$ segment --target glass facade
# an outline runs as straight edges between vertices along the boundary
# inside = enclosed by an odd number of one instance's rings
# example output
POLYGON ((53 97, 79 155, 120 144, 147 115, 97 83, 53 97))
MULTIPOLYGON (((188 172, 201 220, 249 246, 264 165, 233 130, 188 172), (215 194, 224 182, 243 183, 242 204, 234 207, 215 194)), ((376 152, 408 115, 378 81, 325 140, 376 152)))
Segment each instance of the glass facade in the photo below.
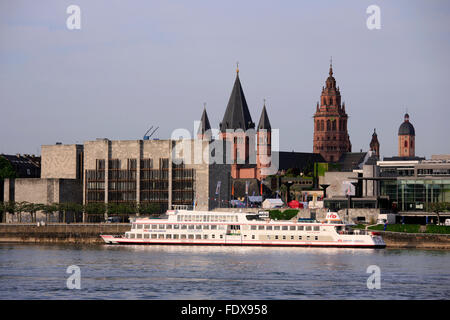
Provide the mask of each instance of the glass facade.
POLYGON ((428 204, 439 202, 450 202, 450 179, 398 179, 396 180, 382 180, 380 183, 382 196, 388 196, 392 202, 393 208, 399 211, 426 211, 428 204))

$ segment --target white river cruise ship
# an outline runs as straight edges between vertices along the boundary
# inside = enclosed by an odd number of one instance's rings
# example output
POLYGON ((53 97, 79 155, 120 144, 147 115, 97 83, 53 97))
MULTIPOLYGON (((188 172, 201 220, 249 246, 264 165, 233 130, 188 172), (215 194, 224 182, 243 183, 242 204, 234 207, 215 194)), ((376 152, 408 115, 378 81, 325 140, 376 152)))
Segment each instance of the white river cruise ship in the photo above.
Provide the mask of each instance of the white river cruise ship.
POLYGON ((168 210, 165 217, 159 218, 135 218, 131 224, 131 230, 121 236, 111 235, 100 235, 107 244, 148 244, 197 245, 286 246, 345 247, 384 248, 386 245, 379 233, 365 230, 353 229, 349 225, 342 222, 337 213, 329 211, 324 221, 306 220, 272 220, 255 213, 235 212, 221 212, 178 210, 168 210))

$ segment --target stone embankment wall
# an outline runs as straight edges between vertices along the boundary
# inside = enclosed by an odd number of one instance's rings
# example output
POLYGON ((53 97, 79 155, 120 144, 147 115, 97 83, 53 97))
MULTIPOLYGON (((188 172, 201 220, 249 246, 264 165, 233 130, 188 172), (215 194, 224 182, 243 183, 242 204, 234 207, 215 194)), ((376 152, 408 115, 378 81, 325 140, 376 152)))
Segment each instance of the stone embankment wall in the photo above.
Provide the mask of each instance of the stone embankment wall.
POLYGON ((48 224, 44 226, 37 226, 37 224, 0 224, 0 242, 52 243, 104 243, 100 236, 102 234, 120 235, 130 230, 130 224, 122 223, 113 223, 111 224, 48 224))
POLYGON ((381 235, 383 238, 388 248, 406 248, 429 249, 445 249, 450 250, 450 235, 445 234, 407 233, 396 232, 380 231, 381 235))

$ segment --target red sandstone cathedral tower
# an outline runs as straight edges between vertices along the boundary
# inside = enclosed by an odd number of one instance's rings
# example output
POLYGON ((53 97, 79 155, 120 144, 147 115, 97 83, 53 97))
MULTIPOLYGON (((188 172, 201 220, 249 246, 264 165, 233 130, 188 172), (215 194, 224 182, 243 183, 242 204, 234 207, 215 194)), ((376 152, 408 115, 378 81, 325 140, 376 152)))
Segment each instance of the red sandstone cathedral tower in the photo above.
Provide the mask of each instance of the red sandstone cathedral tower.
POLYGON ((322 92, 320 100, 317 104, 316 111, 314 115, 314 130, 313 153, 320 153, 327 162, 337 162, 342 154, 346 152, 351 152, 351 145, 347 129, 347 123, 348 117, 345 111, 345 103, 341 104, 341 97, 339 87, 336 87, 336 81, 333 75, 332 64, 330 64, 329 76, 326 81, 326 86, 322 88, 322 92))

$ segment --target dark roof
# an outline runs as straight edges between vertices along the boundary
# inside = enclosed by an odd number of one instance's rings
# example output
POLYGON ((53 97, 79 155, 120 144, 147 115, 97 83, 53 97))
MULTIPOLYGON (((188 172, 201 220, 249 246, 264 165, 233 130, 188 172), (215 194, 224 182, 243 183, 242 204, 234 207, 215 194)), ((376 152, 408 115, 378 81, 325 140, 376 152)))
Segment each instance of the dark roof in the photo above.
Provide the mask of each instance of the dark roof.
POLYGON ((16 173, 16 178, 40 178, 41 166, 41 157, 36 156, 32 155, 23 155, 19 154, 15 155, 9 155, 1 154, 0 157, 4 158, 10 162, 13 168, 16 173))
POLYGON ((318 162, 326 162, 320 154, 316 153, 289 152, 285 152, 281 151, 280 152, 272 151, 272 159, 276 159, 277 155, 279 160, 279 164, 278 169, 281 170, 285 170, 293 168, 297 168, 303 171, 307 165, 312 164, 318 162))
POLYGON ((425 157, 416 157, 418 156, 410 157, 403 157, 396 156, 392 157, 385 157, 384 156, 383 161, 413 161, 415 160, 419 161, 421 160, 425 160, 425 157))
POLYGON ((204 134, 209 130, 211 129, 210 123, 206 112, 206 108, 204 108, 200 122, 200 126, 199 127, 197 135, 198 134, 204 134))
POLYGON ((270 124, 269 117, 268 117, 265 105, 264 104, 263 108, 259 122, 258 126, 258 130, 261 129, 271 130, 271 126, 270 124))
POLYGON ((367 152, 347 152, 342 154, 338 162, 339 165, 340 163, 340 170, 343 171, 351 171, 355 169, 359 169, 359 165, 363 162, 367 154, 367 152))
POLYGON ((239 74, 237 74, 236 78, 230 98, 222 121, 220 124, 220 129, 223 133, 228 129, 242 129, 245 131, 251 128, 256 127, 252 120, 246 101, 242 87, 239 78, 239 74))
POLYGON ((410 135, 415 136, 415 131, 414 126, 408 121, 406 121, 402 123, 399 128, 398 135, 410 135))

